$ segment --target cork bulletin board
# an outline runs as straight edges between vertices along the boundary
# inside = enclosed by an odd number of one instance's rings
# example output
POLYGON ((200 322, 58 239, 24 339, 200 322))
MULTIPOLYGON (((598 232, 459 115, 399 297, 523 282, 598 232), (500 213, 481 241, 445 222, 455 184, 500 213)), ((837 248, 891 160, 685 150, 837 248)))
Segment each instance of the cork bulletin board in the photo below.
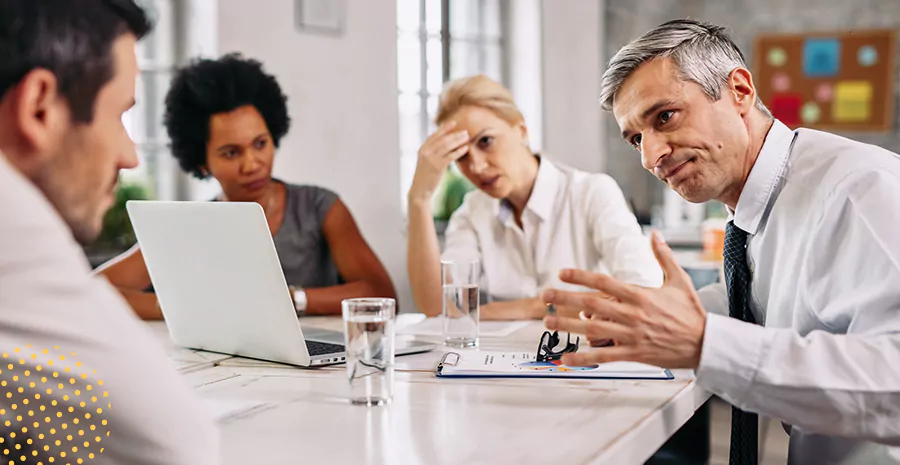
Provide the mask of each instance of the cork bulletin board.
POLYGON ((891 131, 896 103, 896 38, 894 30, 853 30, 829 33, 762 35, 757 37, 754 57, 754 80, 759 96, 776 117, 792 129, 800 126, 825 130, 867 132, 891 131))

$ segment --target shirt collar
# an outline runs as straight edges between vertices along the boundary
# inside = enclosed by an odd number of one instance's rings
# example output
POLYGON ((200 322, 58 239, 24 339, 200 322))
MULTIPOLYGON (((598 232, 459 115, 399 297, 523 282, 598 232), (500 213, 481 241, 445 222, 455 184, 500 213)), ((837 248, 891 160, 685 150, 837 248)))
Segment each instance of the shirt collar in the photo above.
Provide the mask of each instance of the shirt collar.
POLYGON ((776 119, 768 133, 762 148, 754 164, 743 188, 734 212, 734 225, 752 235, 757 233, 769 203, 774 200, 773 195, 783 176, 795 135, 795 132, 776 119))
MULTIPOLYGON (((559 171, 546 157, 539 157, 539 168, 530 197, 524 209, 534 214, 542 221, 546 221, 551 218, 559 182, 559 171)), ((497 218, 504 224, 513 217, 513 210, 512 206, 508 200, 503 199, 498 202, 498 209, 497 218)))

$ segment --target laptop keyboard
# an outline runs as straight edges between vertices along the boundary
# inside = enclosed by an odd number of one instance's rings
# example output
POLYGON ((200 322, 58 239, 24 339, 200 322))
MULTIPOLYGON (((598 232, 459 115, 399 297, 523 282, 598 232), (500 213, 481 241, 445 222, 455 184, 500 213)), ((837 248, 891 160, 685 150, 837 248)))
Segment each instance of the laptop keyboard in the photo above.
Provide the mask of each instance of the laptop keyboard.
POLYGON ((307 340, 306 343, 310 357, 311 356, 340 353, 345 351, 345 345, 327 343, 307 340))

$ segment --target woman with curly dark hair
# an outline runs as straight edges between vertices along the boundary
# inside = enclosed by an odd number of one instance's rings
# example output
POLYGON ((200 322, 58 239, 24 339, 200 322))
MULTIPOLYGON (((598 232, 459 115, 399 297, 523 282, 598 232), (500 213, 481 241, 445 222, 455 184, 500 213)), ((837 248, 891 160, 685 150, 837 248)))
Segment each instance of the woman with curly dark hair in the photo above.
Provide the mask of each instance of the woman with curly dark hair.
MULTIPOLYGON (((274 77, 264 72, 259 62, 232 53, 215 60, 201 59, 180 70, 175 76, 166 99, 165 125, 171 140, 172 152, 183 170, 201 179, 214 177, 223 189, 219 201, 257 202, 263 207, 286 278, 292 290, 298 314, 339 314, 342 299, 357 297, 395 297, 395 289, 384 267, 363 238, 350 212, 336 194, 321 187, 288 184, 271 177, 276 148, 290 127, 285 97, 274 77)), ((120 290, 139 316, 145 319, 162 318, 154 293, 144 292, 152 284, 139 247, 136 247, 98 269, 120 290)))

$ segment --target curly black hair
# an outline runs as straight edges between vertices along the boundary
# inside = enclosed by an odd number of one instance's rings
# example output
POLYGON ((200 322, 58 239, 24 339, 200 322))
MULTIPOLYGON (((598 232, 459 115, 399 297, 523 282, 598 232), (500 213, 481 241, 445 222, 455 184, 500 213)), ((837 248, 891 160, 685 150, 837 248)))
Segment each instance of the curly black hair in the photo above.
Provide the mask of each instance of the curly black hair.
POLYGON ((202 180, 208 176, 201 168, 206 165, 207 157, 206 151, 211 117, 216 114, 229 112, 246 105, 253 105, 263 117, 276 148, 288 131, 290 125, 285 96, 273 75, 265 74, 259 61, 244 58, 238 53, 224 55, 218 59, 198 59, 178 71, 174 77, 165 101, 164 123, 170 139, 172 152, 183 170, 202 180))

